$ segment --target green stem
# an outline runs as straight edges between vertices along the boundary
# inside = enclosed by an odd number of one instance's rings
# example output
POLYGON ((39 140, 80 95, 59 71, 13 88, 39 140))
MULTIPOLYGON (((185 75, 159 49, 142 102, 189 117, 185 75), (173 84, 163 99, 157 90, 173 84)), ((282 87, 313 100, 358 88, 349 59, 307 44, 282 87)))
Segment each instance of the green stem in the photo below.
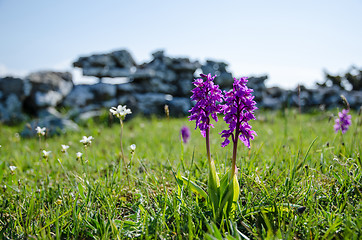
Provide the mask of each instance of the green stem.
POLYGON ((233 178, 236 172, 236 160, 237 152, 238 138, 238 134, 237 134, 233 142, 233 149, 232 164, 231 180, 233 178))
POLYGON ((86 158, 84 162, 84 167, 86 170, 87 179, 88 178, 90 178, 89 167, 89 159, 87 150, 87 146, 85 144, 84 148, 85 146, 85 156, 86 158))
POLYGON ((42 149, 41 146, 41 137, 39 134, 39 160, 40 162, 42 157, 41 154, 42 149))
POLYGON ((120 136, 120 143, 122 158, 124 162, 124 157, 123 146, 122 142, 123 132, 123 122, 120 118, 121 131, 120 136))
POLYGON ((123 136, 123 123, 122 119, 120 119, 121 129, 120 138, 121 152, 123 163, 125 167, 127 180, 128 181, 128 185, 130 188, 129 174, 128 170, 128 166, 125 159, 123 148, 122 138, 123 136))
POLYGON ((207 128, 206 131, 206 148, 208 160, 208 161, 210 165, 212 161, 211 158, 210 148, 209 133, 209 128, 207 128))
POLYGON ((240 134, 240 130, 238 129, 241 123, 239 117, 241 113, 242 110, 241 109, 240 111, 238 106, 237 115, 238 119, 236 124, 237 128, 236 127, 235 135, 233 137, 233 148, 232 165, 232 169, 230 181, 233 178, 236 173, 236 161, 237 151, 238 139, 240 134))

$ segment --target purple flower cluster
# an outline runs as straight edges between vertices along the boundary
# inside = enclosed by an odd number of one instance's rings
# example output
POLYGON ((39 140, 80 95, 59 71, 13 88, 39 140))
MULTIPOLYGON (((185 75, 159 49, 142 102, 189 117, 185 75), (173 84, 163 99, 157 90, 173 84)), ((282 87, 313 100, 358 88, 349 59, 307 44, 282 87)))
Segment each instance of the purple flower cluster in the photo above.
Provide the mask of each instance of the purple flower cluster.
POLYGON ((195 106, 189 111, 191 114, 189 117, 189 121, 196 120, 196 127, 195 129, 199 128, 203 137, 206 137, 206 130, 214 126, 210 122, 210 115, 216 122, 218 121, 217 114, 221 112, 221 106, 217 103, 222 101, 223 97, 222 96, 222 91, 220 90, 218 85, 214 84, 213 80, 214 80, 215 76, 200 74, 201 77, 205 78, 205 82, 203 78, 195 79, 194 84, 196 86, 192 91, 193 95, 191 97, 192 100, 196 102, 195 106))
POLYGON ((221 136, 225 138, 222 144, 222 148, 226 146, 230 143, 229 137, 231 136, 233 142, 235 143, 238 137, 249 149, 250 147, 250 139, 253 140, 255 135, 257 135, 255 131, 251 130, 252 127, 248 124, 248 120, 255 119, 254 112, 257 109, 255 100, 253 101, 254 97, 252 94, 253 90, 248 88, 245 84, 248 82, 247 77, 244 77, 239 79, 234 79, 233 88, 229 91, 225 93, 225 103, 226 104, 222 105, 223 111, 224 115, 225 113, 224 119, 227 124, 229 124, 229 129, 221 131, 221 136))
POLYGON ((335 120, 335 123, 334 128, 336 133, 340 130, 342 133, 343 134, 346 132, 351 124, 351 115, 348 115, 349 110, 343 109, 341 113, 340 111, 338 114, 339 117, 335 120))
POLYGON ((180 131, 181 135, 181 137, 184 143, 187 143, 189 141, 191 133, 190 132, 189 128, 187 126, 183 126, 180 131))

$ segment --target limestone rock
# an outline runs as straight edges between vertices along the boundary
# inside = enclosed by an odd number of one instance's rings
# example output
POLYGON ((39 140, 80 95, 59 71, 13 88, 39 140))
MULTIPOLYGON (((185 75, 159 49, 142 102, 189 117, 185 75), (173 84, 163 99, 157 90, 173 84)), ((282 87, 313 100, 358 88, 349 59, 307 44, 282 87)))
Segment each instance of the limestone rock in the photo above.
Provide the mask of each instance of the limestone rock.
POLYGON ((66 96, 70 93, 73 88, 72 74, 65 72, 41 71, 40 72, 30 73, 26 78, 32 86, 29 96, 24 100, 24 107, 27 111, 29 113, 36 115, 38 111, 42 108, 50 107, 54 107, 61 103, 66 96))
POLYGON ((29 123, 30 127, 25 127, 21 133, 20 133, 22 137, 35 137, 36 133, 35 128, 38 126, 42 127, 46 127, 47 131, 47 136, 51 137, 52 136, 62 134, 73 131, 78 131, 79 129, 78 125, 72 121, 68 119, 56 117, 54 116, 49 116, 41 119, 33 120, 30 124, 29 123))
POLYGON ((94 54, 90 56, 86 57, 81 57, 76 61, 73 64, 74 67, 78 67, 83 69, 83 75, 88 76, 94 76, 99 78, 108 77, 114 78, 115 77, 129 77, 134 71, 134 67, 137 65, 130 53, 126 50, 118 50, 120 51, 115 51, 105 54, 94 54))
POLYGON ((12 93, 6 97, 5 98, 2 102, 2 104, 0 101, 0 122, 2 122, 6 124, 13 124, 18 123, 24 120, 26 118, 25 117, 22 111, 22 103, 19 99, 16 94, 12 93))
POLYGON ((233 77, 231 73, 227 71, 226 67, 228 66, 225 62, 209 60, 207 60, 205 64, 201 66, 201 68, 204 74, 208 74, 209 72, 212 76, 216 75, 215 82, 217 84, 223 89, 231 89, 234 81, 233 77))
POLYGON ((168 101, 167 100, 167 96, 166 94, 158 93, 146 93, 144 94, 134 94, 134 96, 137 102, 137 107, 140 112, 145 115, 149 115, 156 114, 160 115, 164 113, 164 107, 168 101))
POLYGON ((18 98, 21 101, 30 94, 31 88, 31 84, 27 81, 23 79, 19 78, 9 77, 3 77, 5 78, 0 78, 0 90, 1 94, 0 98, 10 96, 8 95, 15 94, 18 98))
POLYGON ((191 108, 191 102, 190 98, 187 98, 175 97, 167 104, 169 105, 170 115, 176 117, 181 117, 189 114, 189 112, 188 112, 191 108))
POLYGON ((85 106, 93 101, 95 96, 92 90, 92 86, 90 85, 76 85, 70 93, 64 100, 63 105, 69 107, 81 107, 85 106))

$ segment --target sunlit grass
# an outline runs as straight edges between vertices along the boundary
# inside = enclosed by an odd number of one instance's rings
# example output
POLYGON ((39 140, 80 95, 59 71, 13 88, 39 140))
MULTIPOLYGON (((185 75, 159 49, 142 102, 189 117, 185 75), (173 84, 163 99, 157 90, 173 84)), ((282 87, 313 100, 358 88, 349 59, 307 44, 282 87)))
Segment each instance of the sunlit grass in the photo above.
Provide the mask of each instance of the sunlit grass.
MULTIPOLYGON (((192 193, 186 186, 178 186, 174 174, 190 175, 203 186, 206 186, 207 166, 205 143, 199 131, 191 131, 190 143, 182 145, 179 130, 185 125, 193 129, 195 124, 185 119, 137 118, 124 122, 123 145, 130 178, 128 183, 124 163, 121 158, 120 135, 121 128, 116 120, 111 128, 108 121, 88 122, 79 131, 47 139, 43 137, 39 146, 38 138, 24 139, 17 134, 22 127, 9 127, 1 125, 0 152, 0 237, 14 239, 20 238, 97 239, 112 239, 137 238, 142 239, 173 238, 204 238, 209 236, 228 235, 239 236, 236 229, 249 238, 270 238, 274 236, 285 239, 360 239, 362 226, 361 134, 357 113, 352 113, 352 126, 345 135, 335 134, 333 129, 334 119, 329 116, 337 111, 301 115, 292 109, 284 112, 256 112, 258 120, 251 123, 258 135, 252 143, 251 151, 240 144, 237 162, 241 190, 236 218, 233 224, 226 223, 222 226, 208 225, 212 218, 210 210, 206 208, 205 199, 192 193), (83 136, 93 136, 93 140, 86 153, 81 140, 83 136), (51 152, 47 160, 40 157, 40 149, 51 152), (129 147, 133 143, 136 147, 133 159, 129 147), (70 145, 66 153, 62 153, 62 145, 70 145), (77 159, 76 152, 83 152, 82 159, 77 159), (10 166, 18 167, 12 173, 10 166)), ((226 126, 220 120, 211 131, 211 153, 220 171, 226 171, 225 166, 230 166, 232 146, 221 147, 222 139, 218 133, 226 126)))

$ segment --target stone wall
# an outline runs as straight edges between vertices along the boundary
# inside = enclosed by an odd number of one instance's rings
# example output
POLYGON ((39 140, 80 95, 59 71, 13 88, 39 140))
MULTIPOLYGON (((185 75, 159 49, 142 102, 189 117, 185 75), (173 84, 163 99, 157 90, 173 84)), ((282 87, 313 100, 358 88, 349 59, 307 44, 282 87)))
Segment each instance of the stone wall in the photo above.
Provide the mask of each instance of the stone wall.
MULTIPOLYGON (((101 110, 122 104, 128 106, 135 113, 140 113, 144 115, 159 114, 164 114, 164 105, 169 105, 171 115, 179 117, 187 115, 192 105, 190 99, 193 79, 197 77, 196 72, 210 73, 217 76, 215 80, 223 89, 231 89, 234 76, 227 69, 227 64, 221 61, 213 61, 209 60, 204 63, 193 61, 188 58, 175 58, 167 56, 163 51, 158 51, 152 54, 153 58, 149 63, 137 64, 129 52, 124 50, 107 53, 81 57, 73 63, 74 67, 81 68, 84 75, 99 77, 99 83, 91 85, 74 85, 71 73, 46 71, 32 73, 23 79, 10 77, 0 78, 0 121, 7 124, 28 120, 32 117, 36 118, 30 126, 40 125, 47 126, 56 132, 57 127, 61 129, 69 125, 73 129, 77 128, 75 124, 68 119, 79 120, 100 115, 101 110), (122 77, 127 79, 127 83, 119 84, 111 84, 102 82, 103 77, 122 77), (69 110, 65 116, 55 110, 64 107, 69 110), (51 127, 50 122, 56 122, 62 126, 51 127)), ((303 111, 315 107, 332 108, 343 105, 340 95, 344 95, 355 110, 362 106, 362 91, 345 91, 336 86, 328 87, 320 87, 316 89, 308 89, 302 86, 298 89, 290 90, 285 90, 278 87, 266 88, 265 83, 267 76, 254 77, 250 76, 248 84, 253 89, 258 108, 278 109, 286 107, 301 107, 303 111)))

